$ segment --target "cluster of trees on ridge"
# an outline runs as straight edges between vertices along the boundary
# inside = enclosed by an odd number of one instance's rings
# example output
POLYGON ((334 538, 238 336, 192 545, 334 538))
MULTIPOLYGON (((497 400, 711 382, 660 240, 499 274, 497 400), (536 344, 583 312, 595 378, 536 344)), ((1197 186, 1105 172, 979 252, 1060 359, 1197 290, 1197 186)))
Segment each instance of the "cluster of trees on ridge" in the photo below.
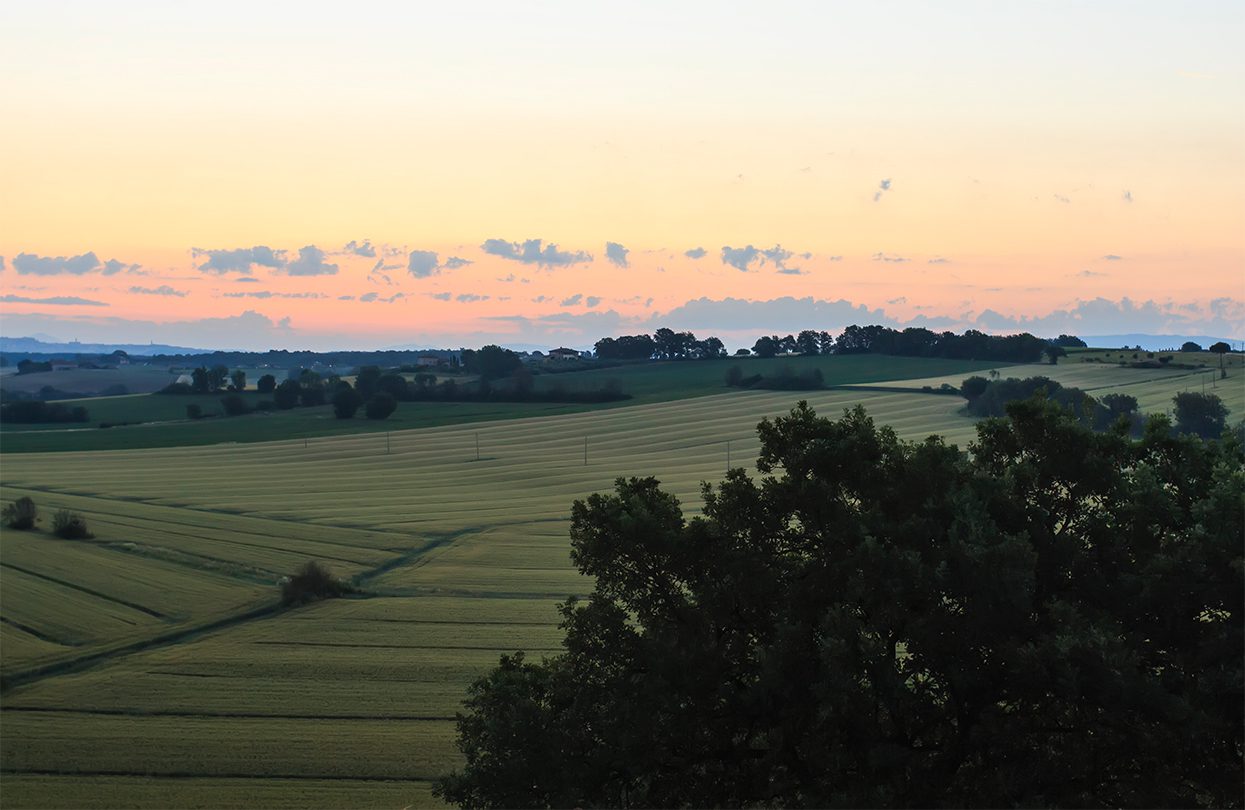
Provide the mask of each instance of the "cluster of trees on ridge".
POLYGON ((651 478, 617 479, 614 493, 594 495, 572 506, 572 560, 594 585, 589 600, 562 603, 563 652, 536 662, 517 652, 472 685, 456 727, 465 765, 435 783, 434 794, 461 807, 636 807, 1241 806, 1245 619, 1241 538, 1245 532, 1245 458, 1240 441, 1174 436, 1165 416, 1151 416, 1137 442, 1123 424, 1096 434, 1055 401, 1037 398, 1009 404, 1006 417, 983 420, 971 455, 936 437, 905 443, 858 408, 836 421, 819 417, 803 402, 787 416, 761 422, 760 478, 734 468, 719 486, 703 486, 703 515, 686 520, 677 499, 651 478))

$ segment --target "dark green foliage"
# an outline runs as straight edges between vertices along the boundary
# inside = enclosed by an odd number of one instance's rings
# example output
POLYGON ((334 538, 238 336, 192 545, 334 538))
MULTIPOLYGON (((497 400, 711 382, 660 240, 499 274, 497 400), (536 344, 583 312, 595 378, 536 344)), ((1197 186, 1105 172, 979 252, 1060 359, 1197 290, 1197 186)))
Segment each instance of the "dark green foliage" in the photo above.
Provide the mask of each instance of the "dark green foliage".
POLYGON ((741 384, 747 383, 747 387, 755 389, 774 390, 817 390, 824 387, 824 377, 820 369, 811 368, 796 372, 789 367, 784 367, 774 374, 762 376, 761 375, 741 381, 741 384))
POLYGON ((970 401, 974 400, 981 396, 986 390, 990 382, 986 377, 975 375, 964 380, 961 385, 960 390, 961 395, 966 399, 970 401))
POLYGON ((53 515, 53 533, 63 539, 90 539, 95 536, 89 531, 86 520, 82 515, 62 508, 53 515))
POLYGON ((1181 346, 1180 351, 1185 352, 1198 352, 1202 351, 1202 347, 1197 343, 1193 341, 1186 341, 1181 346))
POLYGON ((373 365, 366 365, 357 369, 355 384, 355 389, 363 400, 369 399, 377 390, 382 375, 380 367, 373 365))
POLYGON ((365 410, 365 415, 367 419, 374 420, 382 420, 387 418, 397 409, 397 400, 391 395, 383 391, 377 393, 366 403, 365 410))
POLYGON ((1028 333, 1003 336, 993 336, 971 329, 960 335, 951 332, 935 333, 927 329, 917 327, 907 328, 901 331, 878 325, 863 326, 847 326, 833 345, 836 354, 874 353, 892 355, 1021 362, 1033 362, 1039 359, 1050 344, 1028 333))
POLYGON ((276 386, 273 392, 274 399, 277 409, 286 410, 294 408, 298 404, 301 394, 301 387, 297 380, 293 380, 287 379, 276 386))
POLYGON ((1219 341, 1208 346, 1208 351, 1222 355, 1231 351, 1230 345, 1224 341, 1219 341))
POLYGON ((495 345, 487 345, 477 351, 469 350, 464 350, 462 354, 464 367, 467 371, 478 374, 484 379, 497 379, 509 376, 523 363, 516 353, 495 345))
POLYGON ((1067 348, 1086 348, 1087 345, 1085 341, 1076 336, 1064 334, 1061 334, 1051 342, 1055 345, 1067 348))
POLYGON ((741 367, 737 365, 733 365, 728 370, 725 376, 725 384, 729 387, 739 387, 743 379, 743 373, 741 367))
POLYGON ((1174 412, 1177 432, 1191 434, 1205 438, 1218 438, 1225 429, 1228 410, 1217 395, 1188 392, 1176 394, 1173 400, 1175 407, 1174 412))
POLYGON ((233 372, 230 376, 230 386, 233 391, 243 391, 246 387, 246 373, 239 369, 233 372))
POLYGON ((1112 416, 1128 416, 1137 412, 1138 406, 1138 402, 1136 398, 1129 395, 1118 393, 1111 393, 1100 397, 1099 402, 1109 411, 1112 416))
POLYGON ((21 496, 12 503, 5 506, 0 514, 0 519, 8 528, 20 530, 28 530, 33 528, 38 516, 37 506, 29 496, 21 496))
POLYGON ((188 419, 196 420, 203 417, 202 407, 198 404, 194 403, 186 404, 186 414, 188 419))
POLYGON ((273 392, 276 387, 276 383, 275 376, 271 374, 263 374, 257 381, 257 391, 262 394, 269 394, 273 392))
POLYGON ((1055 365, 1061 357, 1067 356, 1067 351, 1064 347, 1057 345, 1048 345, 1043 350, 1043 354, 1047 357, 1050 364, 1055 365))
POLYGON ((362 396, 355 390, 347 388, 339 390, 333 395, 332 404, 335 417, 339 419, 352 419, 363 402, 362 396))
POLYGON ((236 416, 243 415, 250 412, 250 408, 244 398, 236 393, 231 393, 221 399, 222 408, 227 416, 236 416))
POLYGON ((60 403, 35 400, 21 400, 8 403, 0 407, 0 422, 15 423, 52 423, 85 422, 90 421, 87 409, 81 406, 67 406, 60 403))
POLYGON ((336 598, 356 592, 355 588, 334 576, 327 568, 314 561, 309 561, 294 575, 282 579, 280 583, 281 591, 281 604, 287 606, 299 605, 330 598, 336 598))
POLYGON ((572 507, 572 559, 595 583, 590 600, 563 604, 564 653, 536 664, 516 653, 472 686, 458 728, 465 768, 437 782, 436 795, 465 807, 853 807, 902 806, 1239 807, 1242 802, 1242 662, 1245 657, 1245 597, 1241 579, 1245 459, 1238 444, 1172 436, 1164 418, 1155 416, 1139 443, 1120 430, 1094 434, 1053 401, 1030 400, 1010 405, 1007 418, 983 421, 971 456, 935 437, 908 444, 857 408, 836 421, 819 418, 805 405, 761 427, 760 479, 735 469, 718 488, 705 487, 703 516, 685 521, 678 501, 651 479, 617 480, 614 494, 596 494, 572 507))

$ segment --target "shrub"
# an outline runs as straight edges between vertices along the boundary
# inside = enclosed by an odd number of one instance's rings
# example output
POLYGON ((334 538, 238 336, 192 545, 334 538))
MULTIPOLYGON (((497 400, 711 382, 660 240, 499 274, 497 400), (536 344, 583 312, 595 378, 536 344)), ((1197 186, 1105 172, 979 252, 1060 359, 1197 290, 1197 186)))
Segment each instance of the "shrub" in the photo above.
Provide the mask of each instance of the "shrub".
POLYGON ((89 530, 85 518, 81 515, 62 508, 53 515, 53 533, 63 539, 89 539, 95 536, 89 530))
POLYGON ((229 416, 237 416, 247 414, 250 410, 246 401, 241 395, 234 393, 226 396, 221 399, 221 403, 225 413, 229 416))
POLYGON ((368 420, 382 420, 387 418, 396 410, 397 404, 395 397, 388 393, 382 391, 374 395, 367 403, 365 409, 365 415, 368 420))
POLYGON ((339 419, 348 419, 353 417, 362 403, 362 397, 354 389, 343 389, 335 393, 332 400, 334 415, 339 419))
POLYGON ((23 496, 5 507, 0 515, 5 525, 13 529, 24 530, 33 529, 37 517, 37 508, 31 497, 23 496))
POLYGON ((274 375, 270 374, 265 374, 260 377, 257 382, 257 391, 260 393, 272 393, 276 387, 276 381, 274 375))
POLYGON ((964 380, 961 385, 960 390, 961 395, 966 399, 970 401, 975 400, 984 393, 989 384, 989 380, 981 376, 972 376, 964 380))
POLYGON ((295 575, 281 579, 281 604, 287 606, 303 604, 330 598, 337 598, 355 592, 353 587, 336 577, 325 567, 314 561, 308 561, 295 575))

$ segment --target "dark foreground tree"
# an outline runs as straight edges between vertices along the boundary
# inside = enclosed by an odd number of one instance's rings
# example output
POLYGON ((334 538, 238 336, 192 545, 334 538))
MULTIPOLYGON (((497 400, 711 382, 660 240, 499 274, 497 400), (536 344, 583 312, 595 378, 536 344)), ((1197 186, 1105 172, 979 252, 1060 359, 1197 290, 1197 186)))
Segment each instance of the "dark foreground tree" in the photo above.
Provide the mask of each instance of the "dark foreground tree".
POLYGON ((1177 393, 1173 398, 1177 432, 1193 434, 1205 438, 1218 438, 1225 429, 1228 410, 1217 395, 1192 392, 1177 393))
POLYGON ((565 652, 536 664, 517 653, 472 686, 457 728, 466 766, 436 783, 437 795, 466 807, 887 806, 1241 806, 1242 793, 1242 661, 1245 651, 1241 568, 1245 469, 1239 445, 1174 436, 1161 416, 1134 443, 1123 430, 1094 434, 1058 405, 1037 399, 1011 404, 1008 418, 983 421, 971 457, 937 438, 905 443, 858 408, 836 421, 819 418, 803 403, 788 416, 761 423, 760 481, 734 469, 720 486, 704 489, 704 516, 685 521, 677 500, 651 479, 618 479, 615 491, 573 505, 572 559, 596 583, 589 601, 562 605, 565 652))
POLYGON ((0 514, 0 518, 7 527, 19 530, 28 530, 33 528, 38 518, 37 506, 29 496, 23 496, 18 498, 12 503, 5 506, 0 514))

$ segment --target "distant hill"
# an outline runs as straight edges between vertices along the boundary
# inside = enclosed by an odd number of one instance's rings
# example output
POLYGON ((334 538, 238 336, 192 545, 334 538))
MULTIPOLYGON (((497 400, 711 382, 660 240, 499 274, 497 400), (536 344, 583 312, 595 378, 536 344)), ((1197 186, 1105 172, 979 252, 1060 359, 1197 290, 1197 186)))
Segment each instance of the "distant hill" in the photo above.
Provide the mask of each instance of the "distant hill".
POLYGON ((1178 349, 1184 342, 1191 341, 1197 343, 1205 350, 1212 344, 1221 341, 1227 342, 1235 350, 1241 350, 1243 340, 1222 337, 1175 335, 1156 335, 1141 333, 1130 334, 1102 335, 1079 335, 1090 347, 1101 348, 1120 348, 1126 346, 1130 347, 1139 345, 1143 350, 1154 351, 1168 349, 1178 349))
POLYGON ((72 342, 66 343, 45 341, 31 337, 20 337, 14 338, 0 337, 0 352, 9 353, 70 354, 109 354, 117 350, 125 351, 128 355, 145 356, 164 354, 168 355, 201 354, 211 353, 211 349, 203 349, 180 347, 163 344, 113 344, 72 342))

